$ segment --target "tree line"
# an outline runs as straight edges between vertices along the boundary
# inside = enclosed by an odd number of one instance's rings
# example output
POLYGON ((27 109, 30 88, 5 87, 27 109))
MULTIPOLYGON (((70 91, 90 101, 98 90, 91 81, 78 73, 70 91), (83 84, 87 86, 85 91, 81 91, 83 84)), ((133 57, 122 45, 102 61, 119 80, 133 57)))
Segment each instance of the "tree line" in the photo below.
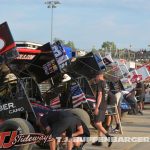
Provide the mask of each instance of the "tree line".
MULTIPOLYGON (((135 52, 129 49, 125 48, 121 49, 117 48, 116 44, 114 42, 106 41, 104 42, 103 42, 99 49, 94 48, 96 47, 91 48, 91 51, 99 51, 102 56, 106 56, 105 55, 110 53, 111 54, 113 58, 125 59, 130 60, 135 60, 135 52)), ((71 48, 72 48, 73 51, 80 50, 82 49, 76 47, 73 41, 67 41, 56 38, 55 37, 54 42, 58 40, 65 46, 67 46, 71 48)))

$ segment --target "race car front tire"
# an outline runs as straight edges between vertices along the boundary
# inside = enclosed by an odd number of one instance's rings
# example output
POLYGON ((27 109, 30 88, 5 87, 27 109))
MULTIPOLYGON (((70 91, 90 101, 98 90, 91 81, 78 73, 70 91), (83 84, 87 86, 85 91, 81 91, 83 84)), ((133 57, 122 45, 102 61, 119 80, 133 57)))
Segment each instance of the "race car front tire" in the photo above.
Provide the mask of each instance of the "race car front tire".
MULTIPOLYGON (((0 126, 0 132, 16 131, 18 131, 19 134, 28 134, 33 133, 35 132, 33 126, 26 120, 19 118, 12 118, 14 119, 9 119, 4 121, 0 126)), ((27 145, 14 146, 9 149, 13 150, 32 150, 32 148, 34 144, 25 144, 27 145)), ((8 139, 6 137, 6 143, 8 139)))

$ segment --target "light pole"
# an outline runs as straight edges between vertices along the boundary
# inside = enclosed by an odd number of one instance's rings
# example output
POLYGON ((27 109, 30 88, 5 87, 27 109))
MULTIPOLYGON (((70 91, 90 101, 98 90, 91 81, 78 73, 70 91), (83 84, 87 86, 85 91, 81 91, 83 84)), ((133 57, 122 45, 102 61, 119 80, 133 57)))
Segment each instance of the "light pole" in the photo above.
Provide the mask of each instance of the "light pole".
POLYGON ((56 8, 59 3, 60 5, 60 2, 55 0, 51 1, 48 1, 44 3, 47 5, 47 8, 51 8, 51 45, 53 41, 53 8, 56 8))
POLYGON ((148 52, 150 49, 150 45, 148 45, 148 52))

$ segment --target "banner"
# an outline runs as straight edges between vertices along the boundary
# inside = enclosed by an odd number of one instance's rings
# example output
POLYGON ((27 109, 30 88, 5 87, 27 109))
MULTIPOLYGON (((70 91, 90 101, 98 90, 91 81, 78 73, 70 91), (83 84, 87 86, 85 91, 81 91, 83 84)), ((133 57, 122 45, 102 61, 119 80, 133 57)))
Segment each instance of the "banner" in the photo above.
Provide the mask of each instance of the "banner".
POLYGON ((86 98, 85 95, 82 90, 80 86, 75 82, 74 81, 71 85, 71 94, 72 98, 73 108, 75 108, 80 105, 84 102, 85 102, 86 98))

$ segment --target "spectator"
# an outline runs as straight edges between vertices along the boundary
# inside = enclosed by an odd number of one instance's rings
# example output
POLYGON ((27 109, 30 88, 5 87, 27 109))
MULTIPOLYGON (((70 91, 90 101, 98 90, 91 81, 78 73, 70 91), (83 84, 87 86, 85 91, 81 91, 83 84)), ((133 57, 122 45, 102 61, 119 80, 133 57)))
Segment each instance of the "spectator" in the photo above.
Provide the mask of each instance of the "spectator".
MULTIPOLYGON (((116 104, 118 111, 119 113, 120 111, 120 105, 119 107, 121 96, 120 88, 119 85, 116 89, 115 87, 115 83, 117 85, 118 83, 109 82, 110 91, 112 92, 109 92, 108 99, 108 105, 110 105, 115 106, 116 104)), ((116 123, 116 127, 114 129, 115 132, 118 132, 120 129, 119 120, 117 116, 118 115, 114 115, 114 118, 116 123)), ((108 118, 107 123, 106 130, 109 130, 109 128, 111 121, 113 118, 113 116, 108 116, 107 120, 108 118)))
POLYGON ((17 78, 11 71, 6 64, 0 64, 0 90, 1 88, 0 92, 0 96, 5 96, 3 95, 7 96, 10 95, 10 89, 8 88, 11 88, 11 92, 14 93, 16 92, 16 88, 17 78), (12 86, 7 86, 9 85, 6 83, 8 83, 12 86), (3 85, 7 85, 5 86, 3 88, 3 85))
POLYGON ((131 110, 129 110, 129 114, 135 114, 135 116, 138 112, 138 108, 137 101, 136 96, 135 98, 136 93, 135 89, 131 90, 130 92, 126 91, 122 91, 123 95, 123 96, 128 103, 130 104, 131 108, 131 110))
POLYGON ((4 78, 10 73, 10 69, 6 66, 8 65, 2 64, 0 66, 0 85, 3 85, 6 79, 4 78))
MULTIPOLYGON (((96 98, 96 106, 94 111, 95 119, 95 124, 98 130, 98 136, 101 138, 103 133, 106 137, 111 139, 111 137, 105 129, 102 124, 104 122, 105 118, 105 114, 107 106, 107 98, 109 90, 108 85, 107 87, 106 80, 105 81, 104 76, 102 72, 98 72, 96 75, 95 80, 95 84, 93 86, 93 90, 95 94, 96 98)), ((94 144, 93 142, 92 145, 99 146, 103 145, 102 144, 101 142, 97 140, 94 144)), ((112 143, 110 139, 108 146, 110 147, 112 143)))
POLYGON ((16 81, 17 77, 13 74, 6 64, 1 64, 0 67, 0 83, 1 85, 5 83, 9 83, 8 82, 12 84, 15 83, 16 83, 16 81))
POLYGON ((143 105, 145 93, 144 83, 139 81, 138 80, 136 87, 136 96, 139 108, 139 112, 142 116, 143 114, 143 105))
POLYGON ((144 103, 146 99, 146 95, 149 90, 149 84, 144 84, 144 91, 145 89, 144 99, 142 104, 143 106, 143 110, 144 108, 144 103))

